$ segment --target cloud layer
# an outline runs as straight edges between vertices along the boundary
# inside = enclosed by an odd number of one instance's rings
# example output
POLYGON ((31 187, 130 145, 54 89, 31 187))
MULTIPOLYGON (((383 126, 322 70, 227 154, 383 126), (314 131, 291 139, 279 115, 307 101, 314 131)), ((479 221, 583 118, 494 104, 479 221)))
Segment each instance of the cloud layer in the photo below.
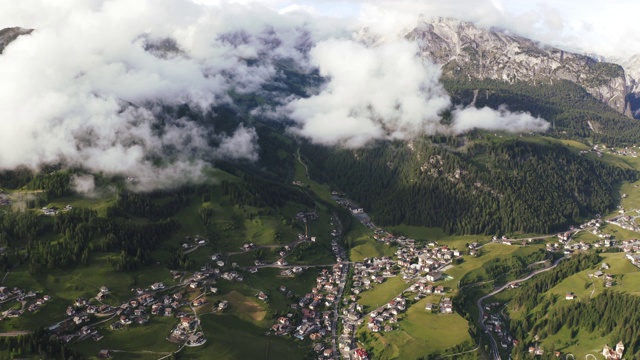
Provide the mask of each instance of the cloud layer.
POLYGON ((256 5, 249 7, 231 4, 201 5, 185 0, 143 0, 132 2, 124 0, 104 1, 62 1, 54 5, 48 2, 26 1, 9 8, 0 17, 0 24, 10 19, 19 25, 36 29, 31 35, 20 37, 5 49, 0 61, 0 169, 9 169, 21 165, 36 167, 41 164, 61 162, 69 166, 80 166, 91 171, 131 175, 149 183, 161 178, 167 183, 181 179, 194 179, 207 164, 202 157, 257 160, 256 132, 240 125, 234 133, 217 137, 206 128, 187 118, 165 119, 162 107, 186 104, 203 113, 209 113, 212 106, 230 102, 229 91, 239 94, 255 92, 276 74, 273 61, 287 58, 304 64, 303 53, 297 47, 300 38, 302 21, 283 17, 274 12, 256 5), (211 137, 219 146, 210 146, 211 137))
POLYGON ((386 40, 375 46, 368 46, 354 40, 329 40, 321 42, 310 51, 311 62, 319 68, 320 74, 329 80, 319 95, 294 100, 285 106, 291 118, 299 124, 292 131, 310 139, 314 142, 327 145, 340 145, 352 148, 359 147, 376 140, 410 139, 421 134, 459 134, 475 129, 497 130, 513 132, 532 131, 545 131, 548 127, 548 123, 527 113, 511 113, 504 107, 498 110, 487 108, 477 109, 472 107, 453 111, 452 124, 446 125, 441 122, 442 113, 452 107, 450 98, 440 83, 440 67, 417 56, 418 49, 417 44, 398 38, 394 40, 386 40))
MULTIPOLYGON (((282 96, 279 114, 295 121, 291 131, 321 144, 360 147, 376 140, 408 139, 421 134, 458 134, 474 129, 520 131, 544 131, 549 125, 542 119, 501 109, 453 109, 451 124, 441 124, 441 113, 452 108, 450 97, 440 84, 440 66, 418 58, 416 45, 403 40, 403 30, 416 24, 419 13, 441 16, 460 9, 459 2, 446 3, 398 1, 342 2, 337 8, 329 2, 292 4, 288 1, 156 0, 63 0, 57 1, 27 0, 0 6, 0 28, 17 25, 37 29, 30 35, 20 37, 6 48, 0 58, 0 170, 26 165, 36 168, 41 164, 60 162, 92 171, 131 176, 152 188, 200 178, 202 169, 218 159, 258 161, 257 131, 240 123, 231 133, 217 134, 207 125, 186 117, 167 117, 165 108, 188 104, 192 110, 209 115, 213 106, 232 103, 230 93, 243 95, 263 91, 263 86, 281 75, 276 64, 285 59, 306 73, 318 69, 327 82, 311 97, 282 96), (350 33, 363 25, 370 25, 372 33, 385 36, 375 47, 353 40, 350 33), (336 12, 358 10, 359 19, 336 18, 336 12)), ((485 24, 504 24, 500 1, 484 2, 474 12, 460 12, 464 20, 482 20, 485 24)), ((78 179, 78 189, 89 189, 91 179, 78 179)))

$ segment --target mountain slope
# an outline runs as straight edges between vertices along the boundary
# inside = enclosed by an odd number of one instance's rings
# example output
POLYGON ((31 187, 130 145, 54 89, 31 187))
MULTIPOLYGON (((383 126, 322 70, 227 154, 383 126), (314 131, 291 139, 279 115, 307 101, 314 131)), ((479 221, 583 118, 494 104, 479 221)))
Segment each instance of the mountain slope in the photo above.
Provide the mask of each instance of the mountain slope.
POLYGON ((409 143, 387 143, 373 148, 360 150, 334 150, 313 146, 303 148, 304 154, 313 165, 311 169, 313 175, 331 183, 358 202, 373 215, 374 222, 380 225, 393 225, 404 224, 443 228, 447 233, 466 234, 486 234, 518 232, 533 232, 544 233, 559 230, 585 216, 610 210, 615 205, 616 197, 610 190, 617 182, 636 178, 636 173, 605 165, 574 153, 564 146, 531 137, 525 141, 500 139, 475 135, 467 138, 429 139, 416 140, 409 143))
POLYGON ((422 22, 405 37, 418 43, 422 56, 443 65, 443 76, 451 78, 484 79, 501 80, 511 84, 520 81, 535 83, 552 83, 558 80, 569 80, 581 86, 595 98, 605 103, 620 113, 630 115, 626 100, 628 94, 624 69, 616 64, 600 62, 587 56, 566 52, 556 48, 542 46, 528 39, 497 30, 487 30, 479 28, 472 24, 452 19, 440 18, 430 23, 422 22))

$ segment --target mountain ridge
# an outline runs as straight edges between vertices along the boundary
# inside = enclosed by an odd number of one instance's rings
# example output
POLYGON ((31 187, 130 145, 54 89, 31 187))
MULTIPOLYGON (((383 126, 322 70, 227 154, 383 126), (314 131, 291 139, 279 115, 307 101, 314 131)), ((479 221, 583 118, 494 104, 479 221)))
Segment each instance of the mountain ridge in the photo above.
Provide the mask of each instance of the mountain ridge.
POLYGON ((405 35, 405 38, 418 44, 421 57, 443 65, 443 77, 461 77, 500 80, 510 83, 523 81, 535 84, 541 82, 552 83, 557 80, 569 80, 579 85, 595 98, 603 102, 623 115, 632 116, 635 110, 627 99, 635 87, 636 80, 627 74, 621 65, 597 60, 591 57, 540 44, 532 40, 497 29, 483 29, 471 23, 449 18, 438 18, 430 22, 422 21, 405 35))

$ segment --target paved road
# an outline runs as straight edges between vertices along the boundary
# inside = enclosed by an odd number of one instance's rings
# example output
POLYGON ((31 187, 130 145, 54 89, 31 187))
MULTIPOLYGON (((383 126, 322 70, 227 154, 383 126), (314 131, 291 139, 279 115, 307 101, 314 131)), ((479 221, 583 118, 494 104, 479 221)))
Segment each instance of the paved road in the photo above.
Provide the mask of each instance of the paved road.
POLYGON ((494 337, 492 336, 486 328, 483 321, 484 313, 484 309, 481 303, 486 299, 497 294, 506 289, 511 285, 516 283, 523 282, 530 279, 534 276, 541 273, 548 271, 556 267, 564 258, 563 257, 556 260, 550 267, 534 271, 525 277, 520 279, 509 282, 500 287, 496 289, 490 293, 478 299, 476 304, 479 310, 478 321, 483 331, 489 336, 491 344, 492 350, 492 359, 495 360, 501 360, 501 359, 497 344, 494 337))

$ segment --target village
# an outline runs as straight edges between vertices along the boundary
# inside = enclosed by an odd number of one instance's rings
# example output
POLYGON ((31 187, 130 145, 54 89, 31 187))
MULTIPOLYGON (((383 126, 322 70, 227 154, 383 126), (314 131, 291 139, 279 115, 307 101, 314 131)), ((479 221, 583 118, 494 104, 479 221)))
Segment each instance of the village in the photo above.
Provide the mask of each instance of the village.
MULTIPOLYGON (((111 295, 108 286, 100 287, 92 299, 78 298, 65 310, 66 319, 49 327, 63 342, 100 341, 103 337, 96 325, 108 323, 111 331, 124 331, 133 326, 145 326, 151 316, 174 317, 177 323, 165 337, 169 342, 189 347, 201 346, 207 342, 197 311, 205 306, 212 313, 226 311, 230 305, 226 300, 209 303, 208 295, 217 293, 216 282, 223 280, 231 282, 243 282, 245 277, 266 268, 278 268, 280 278, 294 277, 308 271, 318 271, 313 288, 298 298, 283 284, 277 290, 292 300, 289 312, 277 317, 267 334, 271 336, 288 337, 302 341, 311 340, 311 350, 318 359, 340 358, 361 360, 368 359, 369 355, 359 342, 357 333, 363 329, 372 333, 392 332, 402 328, 404 313, 420 299, 431 297, 422 310, 440 317, 455 313, 452 290, 442 284, 453 279, 446 272, 455 266, 457 259, 464 255, 477 256, 483 245, 473 242, 463 249, 451 248, 433 241, 422 242, 403 236, 397 236, 376 226, 364 210, 350 200, 335 194, 333 200, 346 208, 365 226, 373 231, 372 238, 384 246, 395 247, 393 256, 374 257, 355 262, 349 261, 347 252, 341 246, 342 227, 337 216, 332 215, 331 248, 336 260, 335 264, 319 265, 305 265, 289 264, 287 257, 300 244, 317 242, 316 237, 303 234, 288 244, 279 246, 278 259, 272 262, 256 260, 253 266, 240 266, 230 260, 231 256, 257 250, 266 247, 249 242, 241 246, 238 252, 212 254, 209 263, 190 275, 182 271, 171 271, 171 276, 177 283, 167 286, 159 281, 144 288, 132 288, 132 297, 116 306, 103 303, 111 295), (388 302, 372 307, 359 303, 362 296, 392 278, 402 279, 407 288, 391 297, 388 302)), ((606 221, 599 218, 590 220, 579 226, 557 234, 525 239, 493 238, 492 242, 515 246, 526 246, 541 240, 557 237, 557 242, 546 242, 546 251, 567 255, 592 248, 620 248, 632 264, 640 267, 640 240, 617 241, 614 236, 602 232, 602 226, 606 223, 623 227, 626 221, 635 221, 622 212, 620 216, 606 221), (593 243, 573 240, 582 231, 589 232, 601 239, 593 243)), ((25 310, 36 311, 50 299, 46 294, 39 299, 34 291, 0 288, 0 303, 16 300, 22 305, 2 312, 3 318, 19 317, 25 310)), ((498 311, 504 304, 492 303, 483 306, 482 322, 485 329, 496 335, 502 348, 507 349, 519 342, 508 333, 503 315, 498 311)), ((615 275, 609 274, 605 263, 602 269, 588 274, 595 279, 601 279, 605 287, 616 286, 615 275)), ((185 252, 195 251, 208 243, 207 239, 198 235, 187 238, 182 247, 185 252)), ((294 218, 308 228, 310 222, 317 219, 316 212, 300 212, 294 218)), ((265 303, 269 302, 269 295, 259 288, 254 297, 265 303)), ((535 355, 541 355, 543 350, 535 346, 530 351, 535 355)), ((566 293, 565 300, 577 299, 574 293, 566 293)), ((102 350, 99 356, 109 356, 109 350, 102 350)), ((508 288, 515 288, 519 284, 510 284, 508 288)))

